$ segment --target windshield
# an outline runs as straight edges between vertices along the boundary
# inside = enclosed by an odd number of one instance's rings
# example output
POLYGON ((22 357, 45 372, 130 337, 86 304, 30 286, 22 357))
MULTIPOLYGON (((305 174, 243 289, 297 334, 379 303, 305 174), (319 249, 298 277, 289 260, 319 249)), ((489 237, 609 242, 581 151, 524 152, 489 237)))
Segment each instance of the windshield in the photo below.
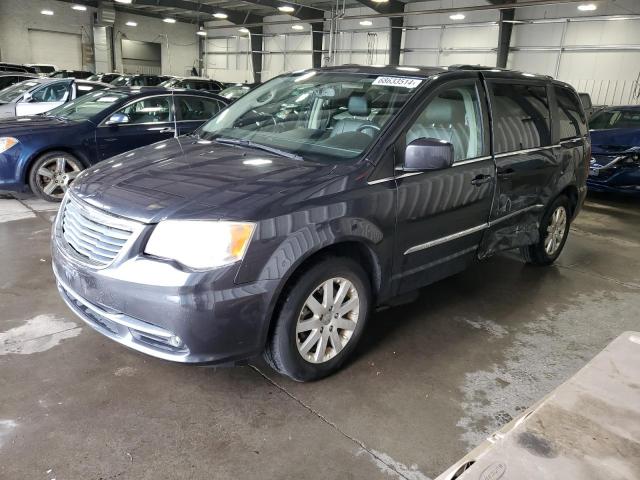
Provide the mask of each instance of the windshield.
POLYGON ((56 108, 48 112, 47 115, 62 118, 69 120, 87 120, 105 110, 120 101, 129 97, 129 95, 121 92, 99 91, 87 94, 71 102, 56 108))
POLYGON ((223 141, 228 139, 246 141, 277 149, 312 160, 332 162, 357 158, 376 139, 384 126, 410 98, 424 79, 321 71, 307 71, 276 78, 246 94, 204 125, 198 133, 205 139, 223 141))
POLYGON ((120 76, 111 82, 111 85, 118 86, 128 86, 131 79, 131 77, 127 76, 120 76))
POLYGON ((171 78, 169 79, 164 81, 159 84, 160 87, 163 87, 167 88, 172 87, 178 84, 181 80, 176 78, 171 78))
POLYGON ((39 82, 32 80, 28 80, 21 82, 17 83, 5 89, 0 92, 0 102, 7 103, 12 101, 20 97, 25 93, 31 90, 40 84, 39 82))
POLYGON ((640 128, 640 109, 636 110, 606 110, 599 112, 588 122, 591 129, 603 129, 626 128, 640 128))

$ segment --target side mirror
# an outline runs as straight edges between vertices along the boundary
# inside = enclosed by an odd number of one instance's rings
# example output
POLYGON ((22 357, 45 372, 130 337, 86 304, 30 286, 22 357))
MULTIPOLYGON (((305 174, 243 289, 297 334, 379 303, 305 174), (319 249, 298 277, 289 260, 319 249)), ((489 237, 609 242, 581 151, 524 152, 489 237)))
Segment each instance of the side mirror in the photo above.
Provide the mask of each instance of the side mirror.
POLYGON ((403 170, 409 171, 437 170, 451 167, 454 160, 454 148, 452 144, 443 140, 431 138, 420 138, 411 142, 406 148, 403 170))
POLYGON ((27 103, 31 102, 32 98, 33 98, 31 93, 29 92, 25 92, 23 95, 22 102, 27 103))
POLYGON ((120 113, 113 113, 105 123, 107 125, 116 125, 129 123, 130 120, 128 116, 124 114, 120 113))

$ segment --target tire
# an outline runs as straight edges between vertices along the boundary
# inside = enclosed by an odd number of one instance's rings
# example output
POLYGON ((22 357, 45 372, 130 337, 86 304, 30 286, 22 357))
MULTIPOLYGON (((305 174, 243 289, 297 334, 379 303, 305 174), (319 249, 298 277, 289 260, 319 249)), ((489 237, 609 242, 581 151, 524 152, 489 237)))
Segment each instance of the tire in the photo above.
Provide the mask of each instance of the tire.
POLYGON ((521 248, 521 252, 527 264, 545 266, 550 265, 558 258, 562 251, 567 239, 569 231, 571 216, 571 209, 569 200, 566 196, 560 195, 551 204, 545 212, 541 220, 539 229, 540 239, 536 244, 521 248))
POLYGON ((274 318, 275 324, 265 350, 264 357, 268 364, 276 371, 296 381, 303 382, 317 380, 336 372, 353 353, 362 335, 372 307, 372 295, 369 277, 359 264, 348 258, 326 257, 293 278, 288 287, 282 294, 279 310, 274 318), (354 307, 347 313, 341 314, 334 305, 333 310, 325 308, 333 303, 325 300, 324 293, 330 280, 333 293, 333 300, 338 300, 344 311, 349 307, 354 307), (299 320, 306 322, 298 328, 299 320))
POLYGON ((45 200, 52 202, 60 202, 69 185, 84 168, 83 164, 75 157, 67 152, 57 151, 52 151, 41 155, 33 164, 29 173, 29 185, 33 193, 45 200))

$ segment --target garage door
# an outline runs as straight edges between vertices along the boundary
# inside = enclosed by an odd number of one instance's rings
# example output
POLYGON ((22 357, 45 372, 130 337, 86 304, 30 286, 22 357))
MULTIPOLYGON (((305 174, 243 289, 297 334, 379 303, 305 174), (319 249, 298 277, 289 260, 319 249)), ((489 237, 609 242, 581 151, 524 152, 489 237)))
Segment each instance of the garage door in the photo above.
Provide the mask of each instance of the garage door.
POLYGON ((63 69, 82 69, 81 36, 82 35, 41 30, 29 29, 29 35, 31 50, 31 63, 52 63, 63 69))

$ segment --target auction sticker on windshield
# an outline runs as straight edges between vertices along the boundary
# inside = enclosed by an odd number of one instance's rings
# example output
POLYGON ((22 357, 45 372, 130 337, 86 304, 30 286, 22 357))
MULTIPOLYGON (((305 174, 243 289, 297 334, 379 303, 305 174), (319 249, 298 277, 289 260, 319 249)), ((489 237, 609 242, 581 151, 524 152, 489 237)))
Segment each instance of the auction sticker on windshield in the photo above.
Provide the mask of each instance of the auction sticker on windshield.
POLYGON ((421 84, 422 80, 413 78, 401 77, 377 77, 373 83, 373 85, 393 86, 407 88, 411 89, 416 87, 421 84))

